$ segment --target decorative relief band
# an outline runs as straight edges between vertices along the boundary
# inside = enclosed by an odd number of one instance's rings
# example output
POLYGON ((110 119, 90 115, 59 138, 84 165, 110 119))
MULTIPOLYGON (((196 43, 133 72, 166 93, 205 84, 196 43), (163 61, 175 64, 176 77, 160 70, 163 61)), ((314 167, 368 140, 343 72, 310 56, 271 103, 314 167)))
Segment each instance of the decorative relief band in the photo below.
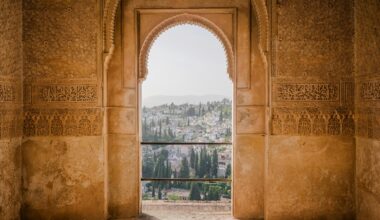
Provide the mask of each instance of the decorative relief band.
POLYGON ((36 90, 38 95, 37 97, 38 101, 47 102, 97 102, 97 89, 96 85, 48 85, 46 86, 36 86, 36 90))
POLYGON ((380 140, 380 113, 379 115, 380 109, 378 108, 366 108, 364 109, 357 109, 356 112, 356 122, 357 120, 356 129, 356 135, 362 137, 380 140))
POLYGON ((275 97, 277 101, 339 101, 339 95, 340 87, 339 83, 315 83, 311 84, 297 83, 280 83, 274 85, 275 97))
POLYGON ((21 112, 23 111, 19 109, 15 109, 13 110, 6 110, 0 111, 0 140, 3 140, 18 137, 22 137, 22 117, 21 112))
POLYGON ((380 100, 380 83, 379 81, 375 82, 377 81, 373 82, 364 82, 360 84, 360 98, 363 100, 380 100))
POLYGON ((72 110, 60 109, 48 110, 32 109, 25 112, 24 123, 24 135, 27 136, 96 136, 101 135, 102 119, 102 113, 100 109, 80 109, 72 110))
POLYGON ((0 84, 0 102, 15 102, 16 100, 16 94, 15 87, 13 85, 5 84, 0 84))
POLYGON ((355 124, 353 114, 346 109, 322 110, 316 108, 302 109, 277 108, 273 109, 272 120, 272 135, 290 135, 313 136, 339 135, 346 136, 352 136, 355 132, 355 124))

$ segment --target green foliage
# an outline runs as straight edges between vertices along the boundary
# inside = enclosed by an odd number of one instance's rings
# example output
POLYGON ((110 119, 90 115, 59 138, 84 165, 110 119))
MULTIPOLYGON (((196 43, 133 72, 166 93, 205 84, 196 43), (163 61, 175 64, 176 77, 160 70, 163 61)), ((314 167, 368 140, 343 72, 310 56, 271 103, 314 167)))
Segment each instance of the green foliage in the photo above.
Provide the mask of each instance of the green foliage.
POLYGON ((189 196, 189 200, 201 200, 201 195, 199 187, 197 183, 193 183, 192 182, 189 196))
POLYGON ((187 159, 187 157, 183 157, 181 163, 180 171, 179 174, 179 178, 189 178, 190 176, 190 172, 189 163, 187 159))
POLYGON ((191 168, 195 169, 195 152, 193 148, 191 148, 190 157, 190 164, 191 168))
POLYGON ((212 159, 211 169, 212 177, 217 178, 218 168, 218 153, 216 149, 214 149, 212 159))
POLYGON ((226 170, 225 174, 225 178, 227 178, 231 179, 231 164, 228 164, 226 170))

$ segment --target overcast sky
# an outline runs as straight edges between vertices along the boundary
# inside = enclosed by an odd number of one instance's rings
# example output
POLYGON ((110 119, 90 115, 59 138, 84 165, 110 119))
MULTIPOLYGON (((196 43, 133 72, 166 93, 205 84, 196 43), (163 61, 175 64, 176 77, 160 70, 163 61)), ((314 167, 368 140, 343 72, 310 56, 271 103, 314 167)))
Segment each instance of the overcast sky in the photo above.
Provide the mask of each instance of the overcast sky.
POLYGON ((148 74, 146 79, 142 85, 142 94, 143 98, 159 95, 181 96, 186 95, 222 95, 230 98, 232 95, 232 83, 227 74, 227 59, 222 45, 214 35, 207 30, 198 26, 185 24, 173 27, 161 34, 153 44, 148 59, 148 74))

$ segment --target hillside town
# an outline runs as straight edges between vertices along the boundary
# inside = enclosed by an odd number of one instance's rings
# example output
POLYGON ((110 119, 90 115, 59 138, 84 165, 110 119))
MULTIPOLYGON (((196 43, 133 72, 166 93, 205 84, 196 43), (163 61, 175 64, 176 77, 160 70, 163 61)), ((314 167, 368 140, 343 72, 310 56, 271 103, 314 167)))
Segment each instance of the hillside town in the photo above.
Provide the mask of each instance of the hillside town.
MULTIPOLYGON (((196 105, 190 104, 183 104, 177 105, 173 103, 151 107, 143 107, 142 122, 142 139, 144 143, 150 143, 142 145, 142 159, 143 163, 142 178, 179 178, 183 179, 190 178, 209 178, 229 179, 231 175, 231 145, 230 145, 232 133, 231 128, 232 123, 231 106, 231 100, 227 99, 221 99, 223 100, 204 103, 200 103, 196 105), (183 143, 200 143, 204 144, 199 144, 183 145, 183 143), (219 145, 211 145, 205 143, 224 143, 219 145)), ((197 183, 183 182, 166 182, 152 181, 150 182, 143 182, 143 198, 151 200, 157 199, 162 200, 220 200, 225 199, 229 200, 230 196, 230 186, 226 183, 215 183, 201 182, 197 183)))

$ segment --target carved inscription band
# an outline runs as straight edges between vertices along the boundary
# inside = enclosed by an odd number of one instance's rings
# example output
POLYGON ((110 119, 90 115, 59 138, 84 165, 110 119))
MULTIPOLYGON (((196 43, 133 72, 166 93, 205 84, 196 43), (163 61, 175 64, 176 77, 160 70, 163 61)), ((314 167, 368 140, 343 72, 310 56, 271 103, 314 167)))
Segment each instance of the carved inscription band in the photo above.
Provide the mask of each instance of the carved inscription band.
POLYGON ((97 89, 96 85, 54 85, 52 86, 37 86, 38 96, 38 101, 51 102, 97 102, 97 89))
POLYGON ((274 88, 275 96, 277 101, 339 101, 340 94, 339 96, 340 87, 339 83, 317 83, 313 84, 299 83, 293 84, 295 83, 280 83, 274 84, 274 88))
POLYGON ((364 100, 380 100, 380 82, 378 81, 374 81, 376 82, 365 82, 360 84, 360 98, 364 100))

